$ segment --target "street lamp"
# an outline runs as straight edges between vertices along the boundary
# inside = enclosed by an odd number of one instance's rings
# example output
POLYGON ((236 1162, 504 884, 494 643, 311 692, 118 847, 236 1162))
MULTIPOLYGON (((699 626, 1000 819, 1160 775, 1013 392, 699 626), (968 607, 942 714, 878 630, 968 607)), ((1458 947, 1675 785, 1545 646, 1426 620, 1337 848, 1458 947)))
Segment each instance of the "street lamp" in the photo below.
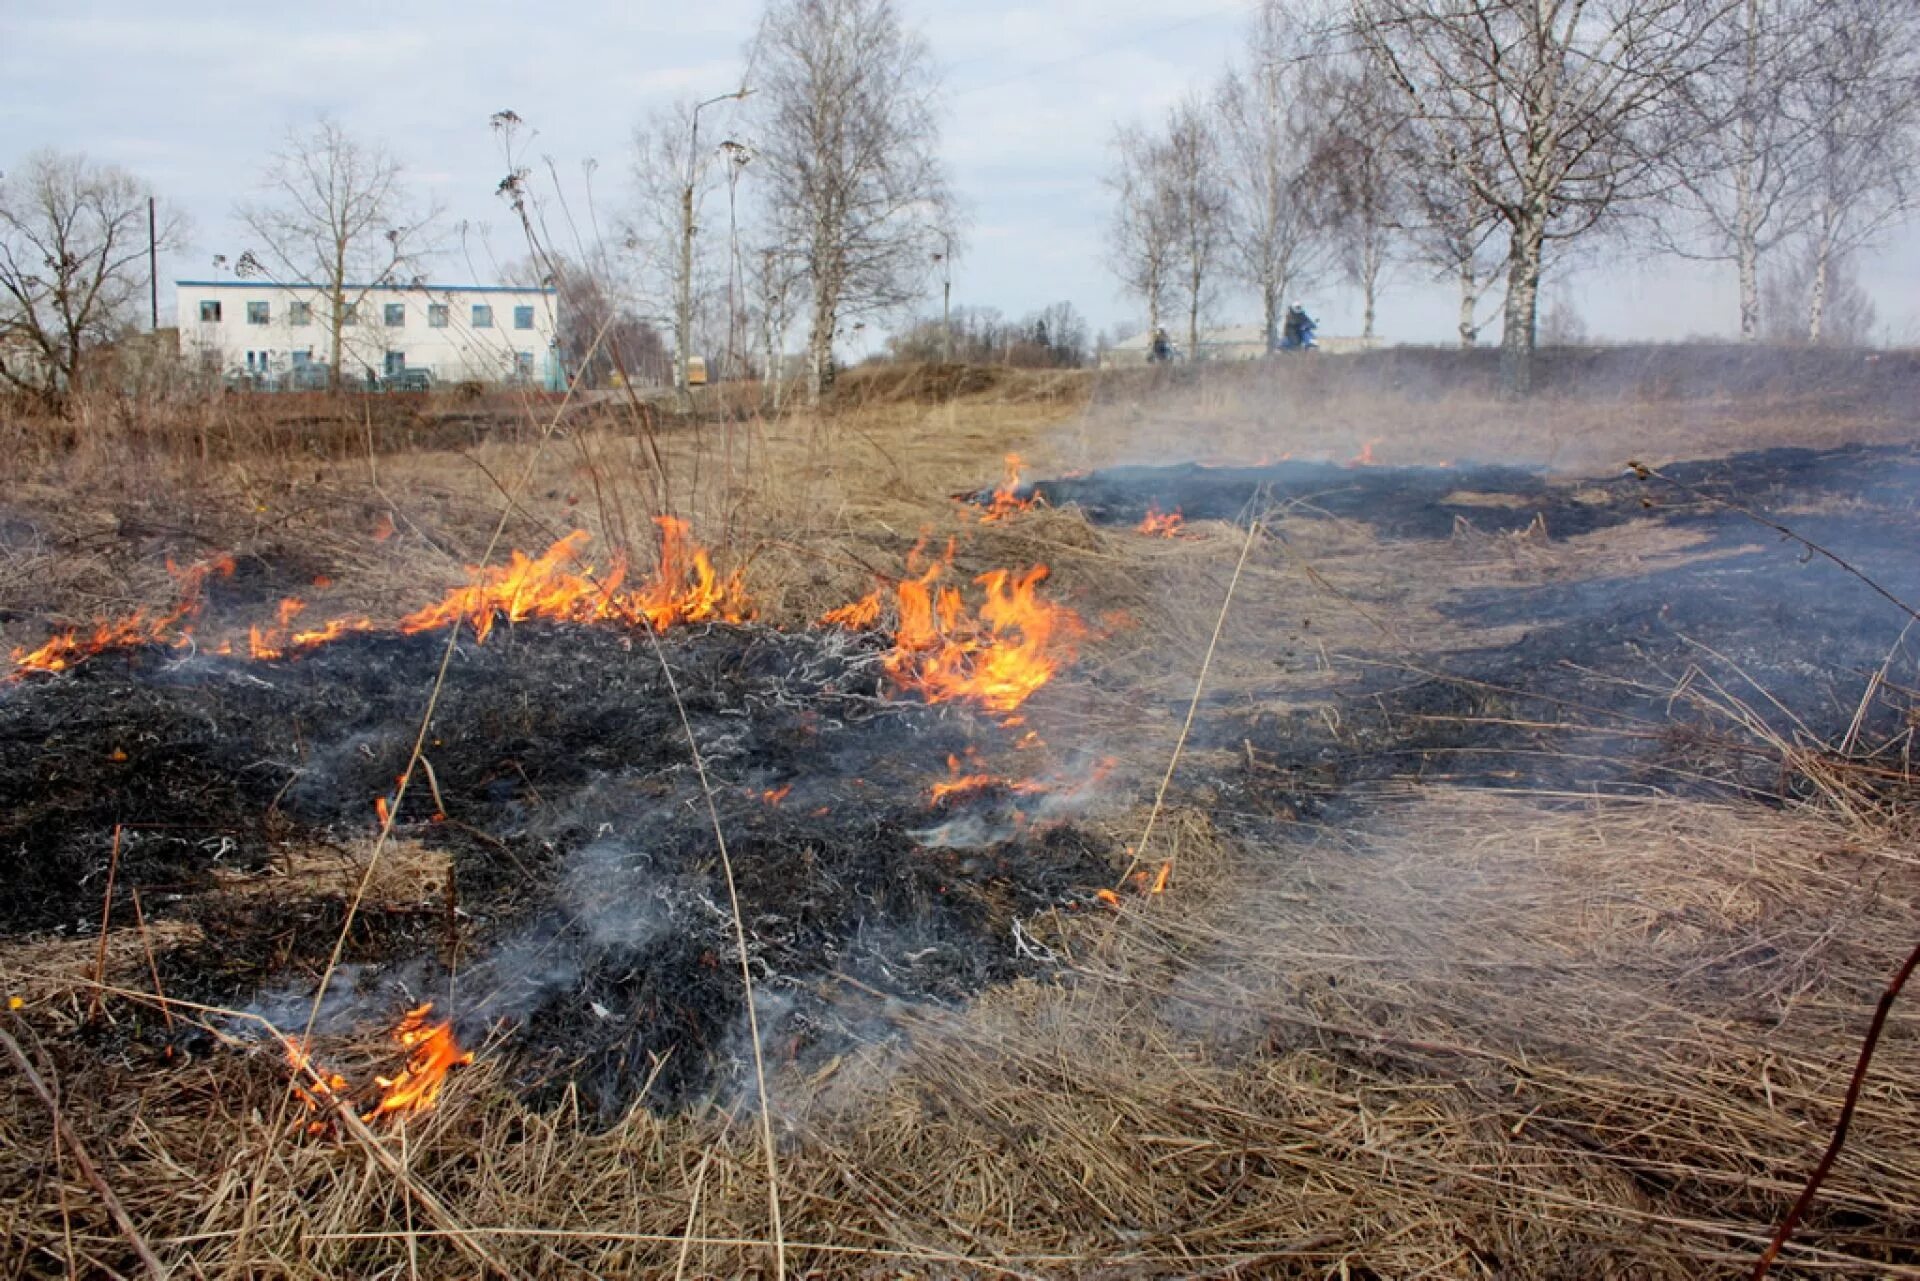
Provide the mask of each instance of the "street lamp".
POLYGON ((943 363, 951 363, 953 359, 950 311, 951 287, 951 233, 942 230, 943 251, 933 254, 934 262, 941 265, 943 273, 943 363))
POLYGON ((737 212, 737 185, 742 172, 756 155, 748 145, 728 138, 720 146, 728 158, 729 228, 728 326, 728 347, 726 355, 726 377, 739 376, 738 359, 740 313, 737 301, 741 278, 737 212))
POLYGON ((681 193, 681 248, 676 315, 676 352, 675 385, 682 410, 691 410, 692 402, 688 374, 692 333, 692 253, 694 232, 694 198, 699 154, 698 145, 698 123, 700 110, 722 102, 742 100, 753 91, 744 84, 740 89, 696 103, 691 114, 685 178, 681 193))

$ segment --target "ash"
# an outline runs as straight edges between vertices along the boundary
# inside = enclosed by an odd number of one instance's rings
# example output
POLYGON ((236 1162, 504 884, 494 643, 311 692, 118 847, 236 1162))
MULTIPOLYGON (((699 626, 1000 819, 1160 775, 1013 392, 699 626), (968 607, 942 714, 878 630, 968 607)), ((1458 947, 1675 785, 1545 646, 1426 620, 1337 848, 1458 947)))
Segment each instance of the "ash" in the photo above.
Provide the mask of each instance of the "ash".
MULTIPOLYGON (((332 1024, 383 1019, 417 996, 439 1000, 469 1044, 498 1033, 517 1085, 538 1101, 574 1088, 608 1120, 639 1100, 664 1108, 738 1091, 749 1054, 737 949, 712 819, 662 667, 648 639, 610 628, 538 624, 500 630, 483 645, 457 645, 424 749, 444 816, 423 770, 398 810, 394 840, 441 854, 446 868, 363 905, 348 942, 349 991, 326 1011, 332 1024)), ((289 1007, 311 990, 344 921, 352 874, 319 893, 225 893, 223 887, 272 884, 295 850, 328 849, 356 868, 378 827, 374 805, 404 768, 446 645, 446 635, 360 635, 283 662, 257 663, 150 649, 100 655, 66 676, 30 679, 0 695, 0 867, 13 891, 0 905, 0 936, 96 930, 116 826, 121 829, 115 920, 137 886, 147 918, 190 920, 203 937, 157 958, 169 995, 265 1010, 289 1007)), ((1024 920, 1052 906, 1079 903, 1112 875, 1106 845, 1067 823, 970 848, 931 848, 913 836, 952 816, 922 799, 948 754, 1002 730, 963 711, 889 700, 880 678, 878 641, 835 631, 787 634, 754 625, 671 632, 663 640, 733 863, 768 1054, 775 1059, 834 1051, 889 1031, 872 1011, 901 1001, 948 1003, 1034 968, 1045 951, 1019 946, 1024 920)))

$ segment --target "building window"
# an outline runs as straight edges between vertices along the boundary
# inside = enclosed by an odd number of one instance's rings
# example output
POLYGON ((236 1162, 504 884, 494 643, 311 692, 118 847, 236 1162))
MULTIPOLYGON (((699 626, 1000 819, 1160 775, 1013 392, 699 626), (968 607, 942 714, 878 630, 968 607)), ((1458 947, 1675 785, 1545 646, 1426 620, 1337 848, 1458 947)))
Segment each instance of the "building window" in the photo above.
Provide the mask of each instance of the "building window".
POLYGON ((348 303, 343 306, 342 317, 342 326, 354 326, 358 324, 358 303, 348 303))
POLYGON ((292 365, 296 370, 304 368, 310 363, 311 357, 310 351, 304 350, 295 350, 291 354, 292 365))
POLYGON ((306 302, 291 302, 289 309, 289 320, 291 325, 298 327, 303 327, 311 324, 311 304, 306 302))
POLYGON ((430 328, 446 328, 449 324, 449 306, 445 304, 430 304, 428 308, 428 321, 430 328))
POLYGON ((221 302, 217 300, 202 300, 199 305, 200 322, 205 323, 220 323, 222 318, 222 309, 221 302))
POLYGON ((491 328, 493 324, 492 306, 481 304, 474 304, 471 310, 471 326, 476 329, 491 328))
POLYGON ((249 325, 266 325, 270 323, 270 303, 263 301, 247 302, 246 307, 247 321, 249 325))
POLYGON ((517 351, 515 355, 515 376, 522 381, 531 381, 534 374, 534 354, 529 351, 517 351))
POLYGON ((386 327, 393 328, 403 327, 405 323, 405 303, 389 303, 384 305, 384 323, 386 327))
POLYGON ((514 327, 519 330, 529 330, 533 328, 534 322, 534 308, 530 306, 515 306, 514 311, 514 327))
POLYGON ((385 353, 384 360, 384 371, 387 376, 392 377, 397 376, 404 372, 406 365, 406 361, 404 352, 390 350, 385 353))

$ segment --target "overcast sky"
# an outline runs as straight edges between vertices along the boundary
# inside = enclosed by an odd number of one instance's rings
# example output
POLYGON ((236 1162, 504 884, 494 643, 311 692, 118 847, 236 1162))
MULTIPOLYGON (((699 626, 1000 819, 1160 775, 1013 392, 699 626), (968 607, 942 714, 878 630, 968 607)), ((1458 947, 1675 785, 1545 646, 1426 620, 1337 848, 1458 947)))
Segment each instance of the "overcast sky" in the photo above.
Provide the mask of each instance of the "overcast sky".
MULTIPOLYGON (((163 279, 209 275, 212 256, 246 247, 230 211, 256 186, 261 165, 287 127, 329 111, 354 133, 383 141, 459 220, 483 229, 472 267, 453 259, 435 277, 485 276, 525 251, 509 213, 492 194, 505 168, 487 117, 509 107, 539 131, 530 148, 577 185, 583 162, 596 160, 595 197, 604 217, 623 201, 632 127, 658 105, 735 88, 760 5, 753 0, 548 4, 447 0, 283 6, 188 0, 72 0, 36 6, 0 0, 0 168, 44 144, 130 168, 193 218, 193 243, 162 269, 163 279)), ((994 306, 1012 317, 1065 298, 1102 328, 1137 314, 1102 264, 1109 140, 1116 121, 1154 118, 1234 56, 1252 4, 1195 0, 1060 0, 1036 6, 993 0, 900 0, 908 21, 923 30, 943 71, 947 114, 943 148, 971 221, 968 250, 955 272, 955 303, 994 306)), ((1641 259, 1630 245, 1610 244, 1548 284, 1548 297, 1567 296, 1598 337, 1664 339, 1731 334, 1736 316, 1731 270, 1641 259)), ((1910 226, 1865 271, 1887 339, 1920 344, 1920 238, 1910 226)), ((1378 324, 1388 340, 1441 342, 1452 337, 1452 296, 1408 267, 1389 282, 1378 324)), ((1354 290, 1330 280, 1305 295, 1329 334, 1358 331, 1354 290)), ((1218 320, 1257 320, 1253 304, 1226 304, 1218 320)))

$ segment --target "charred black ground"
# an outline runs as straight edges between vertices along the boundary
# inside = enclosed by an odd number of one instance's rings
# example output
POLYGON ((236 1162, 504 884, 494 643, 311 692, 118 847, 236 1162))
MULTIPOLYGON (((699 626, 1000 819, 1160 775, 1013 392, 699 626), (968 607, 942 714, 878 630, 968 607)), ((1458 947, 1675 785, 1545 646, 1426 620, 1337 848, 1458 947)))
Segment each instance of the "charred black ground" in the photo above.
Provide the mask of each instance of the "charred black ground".
POLYGON ((1808 747, 1840 740, 1860 714, 1854 750, 1905 759, 1915 695, 1899 673, 1913 669, 1904 613, 1837 564, 1745 514, 1770 518, 1837 556, 1905 602, 1920 601, 1920 455, 1907 448, 1850 447, 1830 450, 1776 449, 1579 482, 1557 482, 1543 473, 1492 467, 1413 468, 1288 462, 1259 468, 1131 467, 1036 483, 1026 492, 1108 524, 1134 524, 1151 507, 1197 519, 1236 519, 1258 508, 1271 519, 1333 516, 1365 523, 1387 541, 1523 532, 1555 541, 1640 521, 1678 526, 1701 538, 1696 554, 1675 568, 1594 573, 1517 590, 1475 591, 1451 599, 1444 612, 1479 629, 1525 629, 1519 640, 1450 654, 1386 654, 1345 681, 1337 733, 1318 710, 1239 709, 1223 697, 1202 739, 1244 751, 1248 778, 1230 786, 1251 813, 1322 813, 1355 783, 1412 777, 1482 786, 1681 793, 1730 790, 1767 797, 1795 788, 1765 736, 1808 747), (1741 701, 1760 732, 1736 726, 1718 710, 1741 701), (1884 665, 1891 675, 1862 710, 1862 690, 1884 665))
MULTIPOLYGON (((450 853, 451 884, 423 881, 410 901, 379 903, 358 919, 328 1022, 343 1028, 436 996, 470 1034, 507 1022, 517 1074, 535 1097, 572 1083, 611 1116, 652 1080, 651 1101, 668 1104, 726 1084, 746 1055, 740 977, 712 824, 661 669, 646 639, 602 628, 532 625, 458 648, 426 751, 448 815, 440 822, 424 779, 406 797, 396 835, 450 853)), ((3 931, 87 932, 96 926, 115 826, 123 823, 117 911, 137 886, 148 919, 194 921, 206 940, 159 957, 170 995, 253 1005, 281 1019, 300 1010, 343 922, 344 894, 242 896, 208 893, 221 873, 270 877, 291 850, 366 842, 407 756, 446 638, 359 636, 284 663, 251 663, 144 650, 102 655, 61 678, 34 678, 0 695, 0 871, 12 889, 0 911, 3 931)), ((968 808, 1005 802, 990 791, 935 806, 926 791, 951 752, 993 744, 997 723, 884 698, 875 642, 848 634, 735 627, 670 633, 664 642, 713 786, 743 900, 765 1024, 793 1045, 831 1044, 853 1007, 831 995, 857 989, 950 1002, 1022 970, 1013 923, 1048 907, 1077 905, 1113 876, 1101 844, 1066 826, 953 850, 915 836, 968 808)))
MULTIPOLYGON (((1587 566, 1580 575, 1453 597, 1443 608, 1473 629, 1502 629, 1502 643, 1438 653, 1383 653, 1342 667, 1338 718, 1221 696, 1199 720, 1195 745, 1228 748, 1238 766, 1182 782, 1221 800, 1222 822, 1265 840, 1293 816, 1353 813, 1369 781, 1418 777, 1471 785, 1583 791, 1728 789, 1784 797, 1797 785, 1762 739, 1684 696, 1716 679, 1786 742, 1832 743, 1852 724, 1866 679, 1898 651, 1907 618, 1856 578, 1726 506, 1727 500, 1776 516, 1906 600, 1920 599, 1920 459, 1906 449, 1783 450, 1575 484, 1512 468, 1127 468, 1035 486, 1053 505, 1080 504, 1094 520, 1134 524, 1150 503, 1196 520, 1261 508, 1294 521, 1339 516, 1369 524, 1387 541, 1520 531, 1552 541, 1641 521, 1684 525, 1699 541, 1669 568, 1587 566)), ((574 1086, 608 1117, 641 1096, 662 1107, 735 1087, 746 1062, 744 1009, 714 831, 663 673, 646 638, 610 629, 535 624, 457 648, 427 750, 447 816, 418 783, 401 810, 398 835, 446 857, 450 872, 362 913, 325 1018, 341 1028, 382 1021, 422 998, 440 1001, 469 1041, 498 1029, 515 1078, 537 1100, 574 1086)), ((411 744, 446 638, 364 634, 283 663, 249 663, 154 649, 105 654, 58 678, 33 677, 0 693, 0 936, 95 930, 116 826, 122 829, 116 920, 137 886, 148 920, 193 922, 201 940, 162 951, 157 963, 169 994, 248 1006, 296 1023, 344 918, 342 889, 276 894, 210 893, 239 879, 268 882, 303 850, 363 850, 411 744)), ((1012 797, 990 789, 941 806, 927 797, 950 752, 1003 749, 1013 736, 992 720, 890 697, 879 668, 880 641, 845 633, 723 627, 670 631, 663 642, 712 783, 742 896, 765 1032, 782 1054, 840 1046, 884 1028, 886 999, 952 1002, 1035 967, 1022 925, 1050 907, 1079 908, 1114 877, 1117 850, 1082 827, 1011 825, 1012 797)), ((1904 659, 1865 710, 1854 751, 1904 754, 1914 700, 1904 659)), ((1275 640, 1275 662, 1308 664, 1275 640)))

